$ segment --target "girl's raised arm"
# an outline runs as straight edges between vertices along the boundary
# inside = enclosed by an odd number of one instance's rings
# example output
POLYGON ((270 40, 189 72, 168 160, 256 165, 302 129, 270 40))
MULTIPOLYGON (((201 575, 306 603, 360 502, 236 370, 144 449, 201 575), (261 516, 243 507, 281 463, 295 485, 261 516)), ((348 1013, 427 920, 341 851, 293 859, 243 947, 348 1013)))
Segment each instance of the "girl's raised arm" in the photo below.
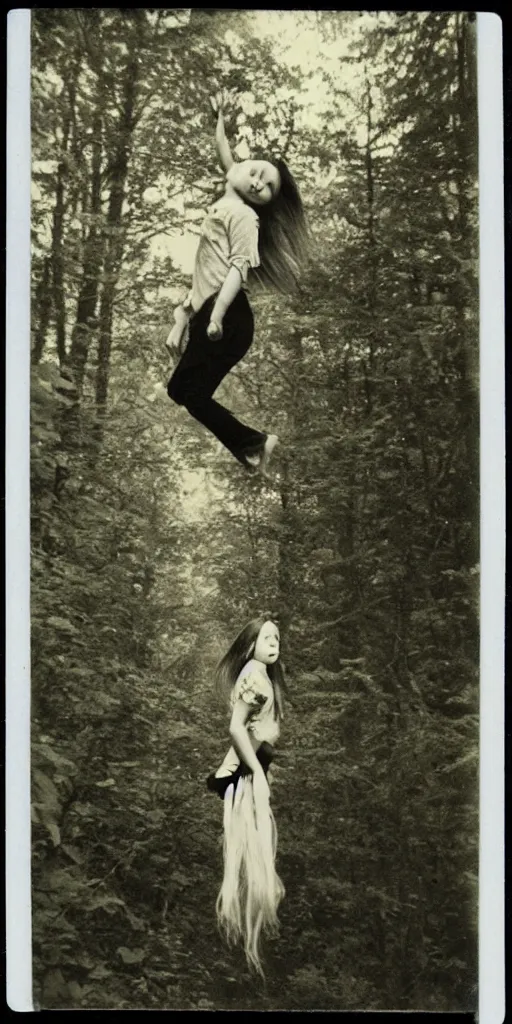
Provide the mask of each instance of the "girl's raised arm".
POLYGON ((234 162, 226 135, 224 121, 224 112, 227 102, 224 92, 220 92, 210 98, 211 107, 217 115, 216 132, 216 143, 218 156, 221 164, 226 173, 234 162))

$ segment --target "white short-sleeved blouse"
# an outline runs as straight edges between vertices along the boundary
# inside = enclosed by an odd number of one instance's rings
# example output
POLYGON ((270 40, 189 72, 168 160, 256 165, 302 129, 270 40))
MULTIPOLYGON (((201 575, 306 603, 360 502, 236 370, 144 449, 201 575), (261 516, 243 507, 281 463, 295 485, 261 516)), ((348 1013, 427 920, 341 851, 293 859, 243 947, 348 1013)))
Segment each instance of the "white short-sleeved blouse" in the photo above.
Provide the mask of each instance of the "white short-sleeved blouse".
POLYGON ((249 269, 258 267, 260 263, 258 244, 259 218, 255 210, 242 201, 228 197, 223 197, 211 207, 203 223, 196 255, 191 291, 188 298, 194 311, 198 311, 207 299, 221 288, 231 267, 235 266, 240 272, 244 288, 246 286, 249 269))
POLYGON ((273 685, 269 679, 261 672, 254 668, 247 667, 239 677, 232 691, 230 702, 232 709, 239 699, 243 699, 250 707, 250 716, 247 723, 247 730, 252 732, 258 741, 272 744, 276 742, 279 736, 280 730, 273 685))
MULTIPOLYGON (((239 699, 243 699, 250 707, 250 715, 245 727, 254 735, 257 741, 266 742, 272 745, 276 743, 280 733, 280 725, 276 705, 274 689, 270 680, 250 663, 244 667, 233 688, 230 699, 231 709, 239 699)), ((240 763, 240 759, 235 748, 231 746, 216 774, 219 777, 235 773, 240 763)))

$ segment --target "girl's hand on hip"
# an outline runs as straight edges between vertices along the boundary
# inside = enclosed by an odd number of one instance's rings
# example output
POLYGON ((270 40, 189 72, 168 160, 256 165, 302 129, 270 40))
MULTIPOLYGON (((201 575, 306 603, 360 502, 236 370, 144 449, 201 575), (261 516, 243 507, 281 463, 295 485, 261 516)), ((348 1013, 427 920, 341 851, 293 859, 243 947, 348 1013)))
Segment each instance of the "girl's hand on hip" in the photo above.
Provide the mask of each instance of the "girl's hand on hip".
POLYGON ((223 334, 222 325, 212 319, 209 324, 207 329, 207 333, 208 337, 212 340, 217 340, 221 339, 223 334))
POLYGON ((270 798, 270 791, 269 784, 263 769, 261 769, 253 773, 253 789, 255 800, 264 800, 268 801, 270 798))

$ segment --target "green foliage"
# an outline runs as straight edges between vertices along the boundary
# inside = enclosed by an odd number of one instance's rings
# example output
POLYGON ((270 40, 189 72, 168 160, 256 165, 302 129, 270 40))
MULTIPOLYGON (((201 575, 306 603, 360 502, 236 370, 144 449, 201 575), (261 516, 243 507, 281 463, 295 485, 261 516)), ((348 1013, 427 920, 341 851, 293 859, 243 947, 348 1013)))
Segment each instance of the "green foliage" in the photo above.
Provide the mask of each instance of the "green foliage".
POLYGON ((255 35, 250 12, 194 11, 189 23, 170 10, 38 10, 33 15, 33 102, 32 657, 33 924, 35 988, 41 1008, 474 1010, 476 1004, 478 819, 478 384, 474 64, 470 24, 462 14, 295 12, 297 29, 313 25, 319 39, 344 43, 337 60, 320 68, 326 107, 321 116, 307 118, 317 67, 293 67, 280 58, 279 40, 255 35), (192 230, 221 180, 214 159, 207 96, 213 81, 243 93, 246 113, 231 125, 236 143, 285 150, 304 192, 313 234, 312 261, 298 297, 287 302, 264 294, 255 300, 256 341, 218 393, 244 420, 278 432, 284 441, 275 484, 250 479, 186 413, 159 396, 167 373, 160 339, 186 276, 171 250, 153 246, 186 225, 192 230), (212 694, 211 669, 243 621, 262 608, 280 616, 291 699, 271 783, 279 833, 279 869, 286 887, 279 940, 265 947, 267 986, 248 976, 241 952, 226 948, 216 931, 214 905, 221 872, 221 805, 205 791, 204 778, 226 751, 227 723, 212 694))

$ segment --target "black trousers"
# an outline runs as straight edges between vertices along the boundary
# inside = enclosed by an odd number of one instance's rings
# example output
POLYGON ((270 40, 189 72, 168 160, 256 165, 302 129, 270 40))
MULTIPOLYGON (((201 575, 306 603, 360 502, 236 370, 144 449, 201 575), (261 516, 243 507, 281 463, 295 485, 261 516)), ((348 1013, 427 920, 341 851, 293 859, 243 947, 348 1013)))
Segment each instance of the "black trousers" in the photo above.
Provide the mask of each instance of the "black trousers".
POLYGON ((168 396, 175 402, 185 407, 194 418, 201 423, 246 467, 245 457, 260 452, 267 435, 243 424, 212 397, 217 388, 228 373, 246 354, 252 343, 254 327, 253 315, 245 292, 240 291, 227 311, 223 321, 223 337, 218 340, 211 340, 206 333, 216 296, 212 295, 189 321, 189 338, 187 346, 167 385, 168 396))

